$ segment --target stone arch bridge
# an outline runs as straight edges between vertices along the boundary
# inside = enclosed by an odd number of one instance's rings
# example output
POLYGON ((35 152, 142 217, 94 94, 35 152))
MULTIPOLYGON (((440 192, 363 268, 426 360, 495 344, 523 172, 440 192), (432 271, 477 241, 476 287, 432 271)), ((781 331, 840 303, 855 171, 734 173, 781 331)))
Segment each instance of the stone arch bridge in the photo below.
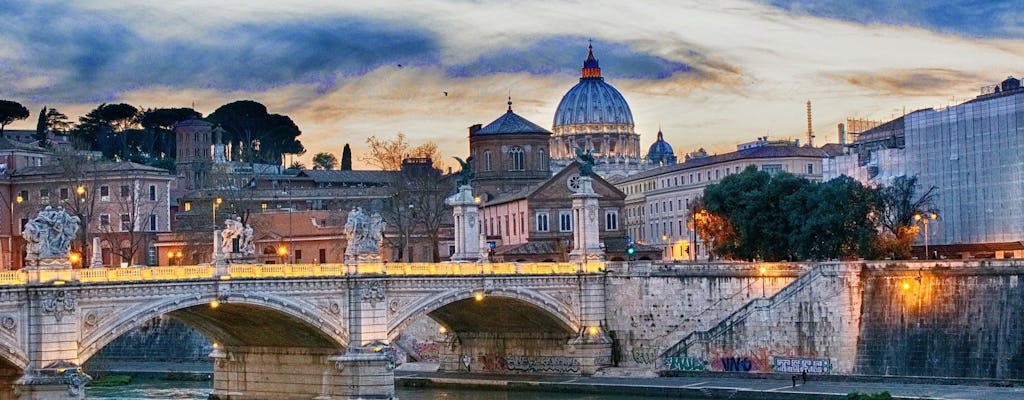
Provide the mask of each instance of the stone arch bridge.
POLYGON ((39 399, 83 398, 87 374, 79 367, 108 343, 153 317, 166 314, 175 317, 214 340, 214 398, 229 399, 314 399, 389 398, 393 396, 393 355, 388 345, 414 317, 429 316, 445 327, 448 337, 441 354, 442 370, 471 370, 481 367, 477 355, 502 350, 510 370, 588 374, 610 363, 611 343, 605 333, 605 277, 601 263, 453 264, 249 265, 19 271, 0 272, 0 398, 39 399))

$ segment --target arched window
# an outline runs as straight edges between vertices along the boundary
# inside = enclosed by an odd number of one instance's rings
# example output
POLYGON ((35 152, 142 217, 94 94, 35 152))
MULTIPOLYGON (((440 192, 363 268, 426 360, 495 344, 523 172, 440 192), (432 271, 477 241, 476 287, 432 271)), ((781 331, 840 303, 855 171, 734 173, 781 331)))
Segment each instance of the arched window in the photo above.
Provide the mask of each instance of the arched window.
POLYGON ((484 159, 483 164, 484 162, 483 170, 486 171, 492 171, 492 161, 491 152, 490 150, 486 150, 485 152, 484 150, 484 159))
POLYGON ((538 170, 544 171, 548 170, 548 155, 546 149, 542 148, 537 150, 536 162, 536 166, 538 170))
POLYGON ((525 154, 522 148, 523 147, 515 146, 509 150, 509 171, 521 171, 525 170, 525 154))

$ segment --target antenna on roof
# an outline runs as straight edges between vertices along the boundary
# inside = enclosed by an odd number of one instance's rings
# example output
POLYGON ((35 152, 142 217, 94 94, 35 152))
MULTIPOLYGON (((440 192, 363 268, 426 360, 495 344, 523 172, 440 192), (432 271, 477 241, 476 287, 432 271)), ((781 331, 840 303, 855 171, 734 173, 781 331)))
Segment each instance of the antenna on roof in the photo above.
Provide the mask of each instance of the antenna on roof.
POLYGON ((812 111, 811 102, 809 99, 806 104, 807 114, 807 147, 813 147, 813 141, 814 137, 812 125, 812 111))

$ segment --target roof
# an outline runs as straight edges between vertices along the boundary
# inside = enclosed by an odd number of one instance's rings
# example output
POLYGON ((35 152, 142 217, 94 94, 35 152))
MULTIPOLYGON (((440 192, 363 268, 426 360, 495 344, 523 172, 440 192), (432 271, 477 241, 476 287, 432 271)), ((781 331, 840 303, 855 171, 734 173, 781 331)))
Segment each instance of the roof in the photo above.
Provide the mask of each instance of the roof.
POLYGON ((508 110, 505 114, 495 120, 486 126, 472 133, 472 136, 502 134, 544 134, 551 135, 550 131, 536 124, 529 121, 513 112, 511 106, 511 101, 508 110))
MULTIPOLYGON (((167 177, 172 177, 167 170, 159 168, 131 162, 124 162, 103 161, 99 162, 91 162, 81 164, 82 168, 79 172, 88 174, 95 173, 124 172, 132 171, 137 172, 147 172, 167 175, 167 177)), ((37 166, 22 168, 10 174, 15 177, 21 177, 33 175, 63 174, 66 172, 60 165, 50 164, 52 165, 37 166)))
POLYGON ((710 165, 738 160, 795 157, 809 157, 828 158, 827 154, 823 149, 812 147, 782 146, 760 146, 724 154, 698 158, 692 158, 680 164, 666 166, 642 172, 615 182, 617 184, 643 179, 667 173, 703 167, 710 165))
POLYGON ((47 152, 47 150, 41 147, 35 145, 23 143, 15 140, 10 139, 6 137, 0 137, 0 151, 5 150, 17 150, 35 152, 47 152))
POLYGON ((556 252, 562 251, 556 247, 555 241, 530 241, 526 243, 511 245, 506 245, 495 247, 495 254, 504 256, 515 255, 536 255, 558 253, 556 252))
POLYGON ((384 184, 392 182, 398 173, 397 171, 356 170, 303 170, 296 177, 307 177, 317 183, 348 184, 370 183, 379 184, 384 184))

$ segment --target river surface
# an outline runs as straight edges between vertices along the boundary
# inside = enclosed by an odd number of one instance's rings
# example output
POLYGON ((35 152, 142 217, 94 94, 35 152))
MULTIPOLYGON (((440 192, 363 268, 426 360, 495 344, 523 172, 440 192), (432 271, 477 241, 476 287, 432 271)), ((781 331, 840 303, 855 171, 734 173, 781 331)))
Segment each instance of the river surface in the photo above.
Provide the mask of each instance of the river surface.
MULTIPOLYGON (((212 391, 211 382, 163 381, 145 381, 117 387, 87 387, 87 399, 126 400, 206 400, 212 391)), ((636 396, 579 394, 555 393, 487 391, 463 389, 408 388, 399 387, 395 393, 400 400, 620 400, 635 399, 636 396)))

